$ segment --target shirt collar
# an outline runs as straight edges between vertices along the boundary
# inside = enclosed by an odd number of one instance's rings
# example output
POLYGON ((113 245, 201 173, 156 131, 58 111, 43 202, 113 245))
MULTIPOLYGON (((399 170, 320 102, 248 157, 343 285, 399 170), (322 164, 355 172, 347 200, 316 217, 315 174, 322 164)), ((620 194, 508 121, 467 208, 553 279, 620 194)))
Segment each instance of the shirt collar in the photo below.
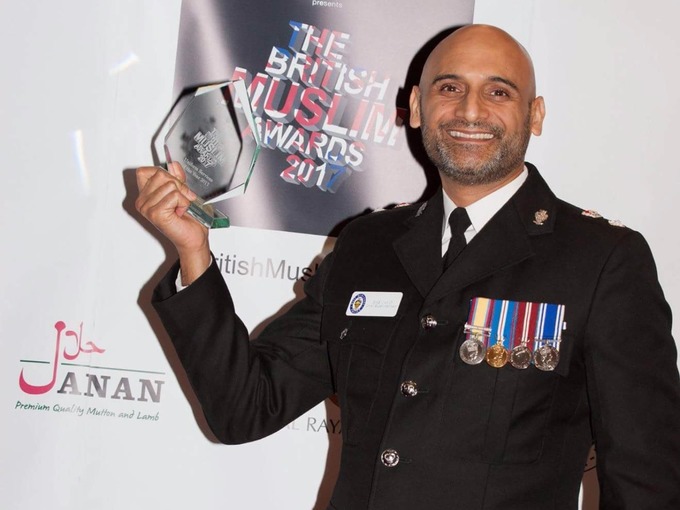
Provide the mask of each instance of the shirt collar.
MULTIPOLYGON (((471 221, 471 225, 468 229, 465 234, 468 243, 516 192, 525 181, 528 176, 528 171, 525 165, 522 172, 513 180, 488 195, 469 205, 465 208, 471 221)), ((445 244, 450 238, 450 228, 448 224, 448 220, 450 213, 457 207, 444 191, 443 198, 444 214, 442 228, 442 240, 445 244)))

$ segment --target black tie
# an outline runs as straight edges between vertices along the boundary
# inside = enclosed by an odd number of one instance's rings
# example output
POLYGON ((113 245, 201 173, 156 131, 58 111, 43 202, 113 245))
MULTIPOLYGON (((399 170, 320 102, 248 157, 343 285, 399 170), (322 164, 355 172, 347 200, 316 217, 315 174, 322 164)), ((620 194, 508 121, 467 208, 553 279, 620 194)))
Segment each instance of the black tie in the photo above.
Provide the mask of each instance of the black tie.
POLYGON ((466 246, 466 241, 464 233, 471 224, 469 217, 465 208, 458 207, 453 210, 449 217, 449 223, 451 231, 451 237, 447 251, 444 257, 443 269, 447 269, 466 246))

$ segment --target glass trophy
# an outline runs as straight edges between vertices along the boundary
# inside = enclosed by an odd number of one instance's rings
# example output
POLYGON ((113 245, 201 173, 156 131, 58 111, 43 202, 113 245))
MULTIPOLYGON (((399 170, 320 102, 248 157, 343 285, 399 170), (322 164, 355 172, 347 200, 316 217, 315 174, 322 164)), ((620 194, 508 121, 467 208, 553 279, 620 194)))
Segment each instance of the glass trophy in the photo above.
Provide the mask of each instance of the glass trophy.
POLYGON ((216 207, 218 202, 241 195, 246 191, 261 145, 244 80, 237 80, 198 88, 182 112, 170 127, 164 141, 164 148, 168 164, 175 162, 181 165, 186 175, 186 184, 197 196, 187 211, 190 215, 208 228, 222 228, 231 225, 228 216, 216 207))

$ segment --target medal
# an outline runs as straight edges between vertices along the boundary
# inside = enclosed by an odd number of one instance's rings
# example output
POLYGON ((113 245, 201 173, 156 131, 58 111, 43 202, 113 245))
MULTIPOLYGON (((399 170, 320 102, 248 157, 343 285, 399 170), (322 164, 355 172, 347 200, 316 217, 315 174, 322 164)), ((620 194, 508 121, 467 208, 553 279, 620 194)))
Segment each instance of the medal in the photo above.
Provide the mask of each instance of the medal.
POLYGON ((487 348, 487 338, 490 332, 489 324, 490 324, 492 301, 486 298, 474 298, 471 303, 468 321, 463 328, 466 334, 466 339, 461 345, 459 349, 459 357, 467 364, 472 365, 476 365, 480 363, 484 360, 487 348))
POLYGON ((478 365, 484 359, 490 367, 499 369, 510 363, 515 369, 525 370, 533 363, 537 369, 544 371, 553 371, 558 366, 560 358, 559 352, 562 331, 567 327, 564 321, 565 306, 557 304, 522 302, 476 297, 471 300, 468 321, 465 325, 465 341, 460 345, 459 355, 463 362, 470 365, 478 365))
POLYGON ((537 312, 538 307, 530 302, 524 302, 519 306, 518 317, 514 337, 520 339, 520 343, 514 346, 510 354, 510 363, 514 368, 522 370, 528 368, 531 364, 533 354, 530 347, 529 338, 534 338, 537 312))
POLYGON ((559 351, 554 347, 546 343, 539 348, 534 354, 534 365, 539 369, 543 371, 553 371, 557 366, 559 362, 559 351))
POLYGON ((532 361, 532 353, 530 349, 524 343, 515 347, 514 347, 510 354, 510 362, 512 366, 518 369, 525 369, 529 367, 532 361))
POLYGON ((464 362, 470 365, 477 365, 485 358, 486 350, 486 343, 482 335, 475 335, 463 342, 459 350, 459 355, 464 362))
POLYGON ((486 356, 486 360, 489 365, 495 368, 501 368, 507 363, 509 355, 507 350, 503 347, 502 343, 497 343, 487 350, 486 356))
POLYGON ((496 339, 496 343, 488 349, 485 357, 488 364, 495 368, 501 368, 507 364, 509 356, 508 351, 505 346, 505 339, 509 338, 513 333, 513 321, 517 307, 517 303, 510 301, 504 300, 502 301, 497 301, 494 307, 494 317, 492 323, 492 334, 495 333, 496 339))
POLYGON ((559 362, 559 348, 561 341, 561 333, 565 326, 564 320, 564 305, 559 305, 542 303, 540 306, 537 336, 535 343, 533 358, 533 362, 536 367, 543 371, 553 371, 557 366, 559 362))

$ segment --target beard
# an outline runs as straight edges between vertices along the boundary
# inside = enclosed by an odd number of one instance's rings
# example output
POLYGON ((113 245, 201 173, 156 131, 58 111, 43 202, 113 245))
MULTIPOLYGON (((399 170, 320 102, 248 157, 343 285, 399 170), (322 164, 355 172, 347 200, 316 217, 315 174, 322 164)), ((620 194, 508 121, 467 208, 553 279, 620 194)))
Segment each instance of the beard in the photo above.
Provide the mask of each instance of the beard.
POLYGON ((502 180, 523 164, 531 133, 529 113, 521 130, 508 135, 503 128, 482 122, 467 123, 463 121, 453 121, 443 124, 435 131, 428 128, 424 118, 421 127, 424 147, 428 156, 440 172, 458 184, 469 185, 491 184, 502 180), (495 147, 488 147, 474 143, 454 142, 447 139, 446 130, 481 130, 492 133, 496 142, 495 147))

